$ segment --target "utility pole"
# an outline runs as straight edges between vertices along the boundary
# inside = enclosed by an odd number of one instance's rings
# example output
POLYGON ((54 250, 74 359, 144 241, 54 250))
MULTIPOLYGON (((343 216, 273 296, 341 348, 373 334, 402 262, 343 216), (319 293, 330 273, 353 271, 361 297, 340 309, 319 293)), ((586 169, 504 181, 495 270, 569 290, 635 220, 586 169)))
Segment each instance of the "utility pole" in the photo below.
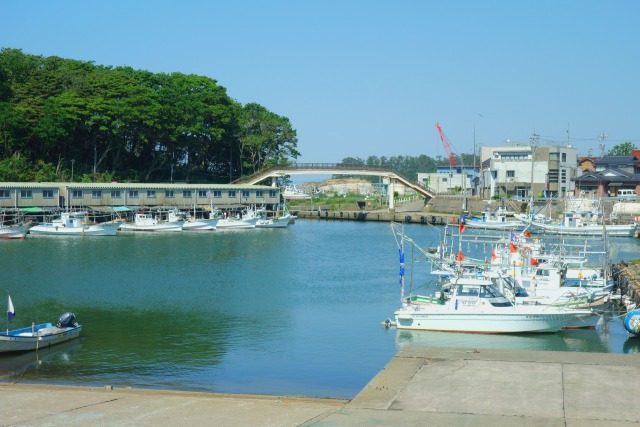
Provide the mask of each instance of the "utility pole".
POLYGON ((539 140, 539 135, 534 132, 530 138, 531 149, 532 153, 531 162, 531 170, 530 193, 530 199, 533 203, 534 191, 533 193, 534 177, 534 163, 535 153, 539 140))
POLYGON ((601 154, 601 158, 604 157, 605 153, 606 142, 607 136, 603 131, 599 136, 601 154))

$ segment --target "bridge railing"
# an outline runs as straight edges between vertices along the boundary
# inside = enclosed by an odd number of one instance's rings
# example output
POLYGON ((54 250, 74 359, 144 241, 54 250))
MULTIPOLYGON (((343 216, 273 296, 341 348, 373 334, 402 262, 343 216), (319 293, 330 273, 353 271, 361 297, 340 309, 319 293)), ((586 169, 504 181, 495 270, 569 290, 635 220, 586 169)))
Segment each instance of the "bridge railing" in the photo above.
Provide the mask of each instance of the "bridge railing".
POLYGON ((436 191, 430 188, 420 181, 410 179, 396 172, 391 168, 356 165, 349 165, 333 163, 295 163, 297 164, 288 165, 274 166, 257 172, 253 174, 234 181, 234 183, 246 182, 261 176, 266 176, 274 170, 327 170, 357 170, 377 172, 383 172, 392 173, 396 175, 406 182, 412 185, 423 189, 435 195, 436 191))

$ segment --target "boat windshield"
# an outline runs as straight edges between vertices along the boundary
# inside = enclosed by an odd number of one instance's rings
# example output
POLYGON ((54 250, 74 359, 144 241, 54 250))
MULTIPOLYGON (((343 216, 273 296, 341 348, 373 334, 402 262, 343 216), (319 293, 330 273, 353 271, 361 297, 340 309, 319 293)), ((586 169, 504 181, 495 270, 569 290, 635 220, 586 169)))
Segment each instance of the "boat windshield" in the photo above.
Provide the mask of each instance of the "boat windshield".
POLYGON ((498 289, 498 288, 492 285, 472 285, 463 284, 459 285, 458 284, 457 293, 458 296, 463 296, 485 298, 494 298, 503 297, 502 293, 498 289))

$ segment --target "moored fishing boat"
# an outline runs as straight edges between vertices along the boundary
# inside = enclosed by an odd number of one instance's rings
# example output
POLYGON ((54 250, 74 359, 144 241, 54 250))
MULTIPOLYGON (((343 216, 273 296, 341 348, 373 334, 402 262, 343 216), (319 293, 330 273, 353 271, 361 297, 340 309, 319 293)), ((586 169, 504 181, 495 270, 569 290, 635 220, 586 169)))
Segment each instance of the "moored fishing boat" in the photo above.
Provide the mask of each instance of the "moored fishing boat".
POLYGON ((9 239, 14 239, 23 240, 28 232, 30 225, 0 225, 0 239, 6 240, 9 239))
POLYGON ((291 218, 291 214, 284 214, 281 216, 268 217, 266 210, 262 209, 256 210, 256 214, 259 218, 255 226, 257 228, 287 228, 290 223, 291 218))
MULTIPOLYGON (((71 340, 79 337, 82 327, 76 323, 74 314, 68 312, 61 315, 56 325, 50 323, 32 324, 31 326, 12 330, 7 329, 5 332, 0 332, 0 353, 19 352, 31 351, 40 349, 71 340)), ((8 298, 7 322, 10 323, 15 316, 15 311, 10 295, 8 298)))
POLYGON ((120 226, 121 231, 130 232, 181 232, 185 222, 184 218, 178 214, 177 210, 171 210, 165 212, 159 212, 154 215, 142 212, 135 214, 133 222, 124 223, 120 226))
POLYGON ((209 218, 199 218, 191 217, 183 224, 182 229, 184 231, 213 231, 215 230, 220 219, 219 217, 215 216, 214 212, 209 212, 209 218))
POLYGON ((46 222, 29 227, 28 234, 35 236, 115 236, 122 222, 112 221, 97 223, 89 223, 87 219, 87 212, 62 212, 59 218, 54 219, 50 222, 46 222))
POLYGON ((256 215, 255 210, 248 209, 243 213, 238 212, 236 216, 228 215, 219 220, 216 226, 216 229, 221 230, 246 229, 252 229, 256 228, 257 223, 261 218, 260 216, 256 215))
MULTIPOLYGON (((604 221, 600 213, 599 207, 596 207, 590 210, 583 209, 575 210, 567 210, 563 213, 562 220, 556 223, 531 221, 527 225, 530 232, 536 234, 553 235, 594 236, 602 236, 603 233, 604 221)), ((606 224, 606 228, 607 234, 611 237, 633 237, 637 231, 637 224, 635 222, 628 224, 606 224)))
POLYGON ((449 298, 439 298, 428 301, 423 300, 417 301, 411 298, 404 299, 401 307, 394 312, 397 329, 403 329, 483 333, 537 333, 556 332, 580 317, 590 316, 591 312, 587 310, 571 310, 557 307, 540 305, 514 305, 488 280, 463 277, 456 277, 448 285, 450 292, 449 298))
POLYGON ((466 227, 471 228, 487 230, 523 230, 525 225, 521 220, 509 220, 505 213, 498 211, 494 212, 484 211, 479 218, 475 217, 466 218, 464 223, 466 227))
MULTIPOLYGON (((451 269, 440 258, 436 275, 449 278, 436 296, 428 297, 411 295, 405 298, 404 293, 404 240, 408 240, 424 254, 428 254, 391 224, 398 247, 400 257, 401 307, 395 311, 395 326, 400 329, 428 330, 456 332, 497 333, 512 333, 555 332, 567 326, 572 322, 592 315, 591 310, 581 310, 537 304, 515 304, 503 294, 502 290, 485 274, 479 277, 464 271, 462 264, 464 258, 459 251, 458 265, 451 269)), ((488 260, 484 266, 489 267, 488 260)))

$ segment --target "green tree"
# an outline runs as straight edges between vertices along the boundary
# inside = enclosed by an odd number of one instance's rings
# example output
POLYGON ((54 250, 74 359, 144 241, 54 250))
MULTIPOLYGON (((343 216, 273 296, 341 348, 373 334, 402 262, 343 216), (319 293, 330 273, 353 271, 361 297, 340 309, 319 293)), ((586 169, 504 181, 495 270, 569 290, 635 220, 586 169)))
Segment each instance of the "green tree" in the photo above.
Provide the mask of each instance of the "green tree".
POLYGON ((300 154, 297 150, 297 136, 288 119, 274 114, 258 104, 249 103, 242 110, 240 120, 239 139, 240 149, 244 159, 242 166, 242 174, 245 170, 250 174, 255 172, 265 167, 285 164, 288 158, 297 158, 300 154))
POLYGON ((611 150, 609 150, 607 154, 611 156, 625 156, 630 155, 632 150, 636 150, 637 149, 635 145, 633 143, 629 142, 623 142, 625 143, 615 145, 611 150))
MULTIPOLYGON (((42 170, 42 176, 50 176, 52 169, 60 179, 70 179, 69 165, 75 165, 75 176, 84 181, 112 178, 127 180, 160 181, 173 179, 214 182, 234 178, 245 172, 249 173, 271 164, 280 164, 298 156, 296 132, 287 118, 276 114, 256 104, 241 105, 227 96, 226 89, 210 78, 196 75, 154 73, 125 67, 100 66, 93 63, 60 58, 28 55, 16 49, 0 49, 0 158, 16 165, 16 172, 30 167, 42 170)), ((20 178, 5 170, 5 175, 20 178)))

